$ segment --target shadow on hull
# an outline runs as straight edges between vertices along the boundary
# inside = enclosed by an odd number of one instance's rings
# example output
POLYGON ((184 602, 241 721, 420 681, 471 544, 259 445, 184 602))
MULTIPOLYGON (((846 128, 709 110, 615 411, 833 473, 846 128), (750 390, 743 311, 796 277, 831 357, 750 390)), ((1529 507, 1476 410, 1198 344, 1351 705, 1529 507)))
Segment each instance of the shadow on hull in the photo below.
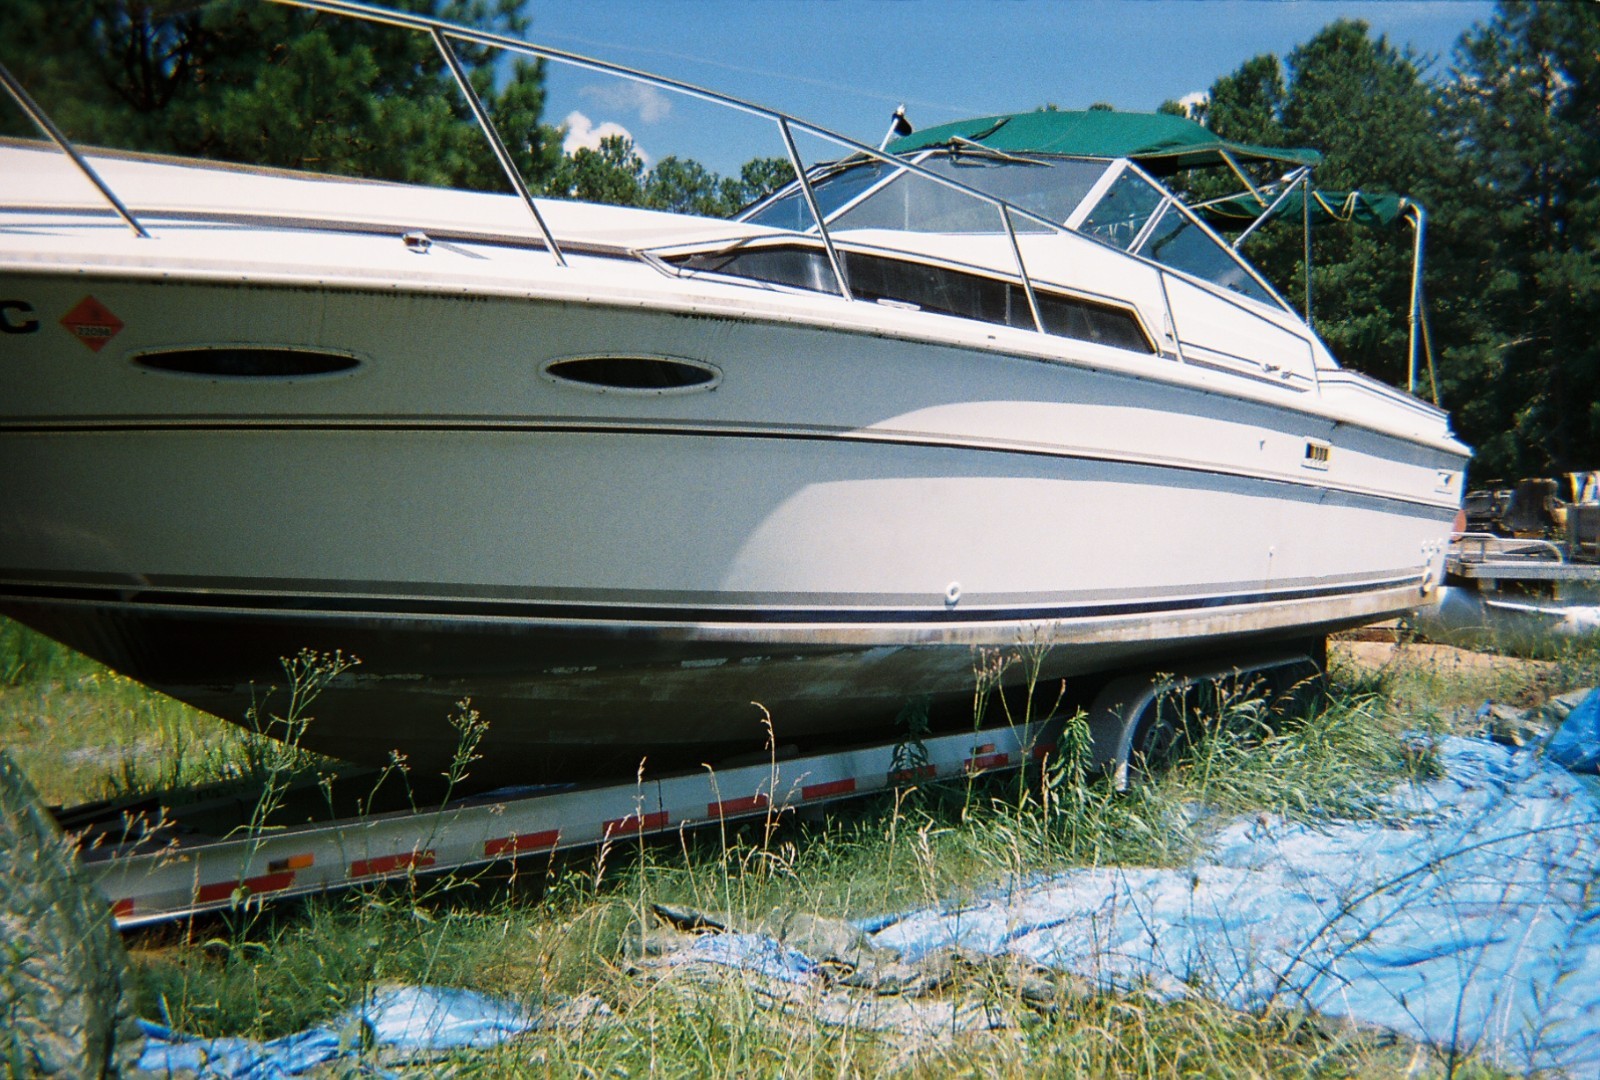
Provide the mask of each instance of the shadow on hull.
MULTIPOLYGON (((794 644, 671 640, 656 632, 608 628, 589 631, 487 620, 354 619, 310 614, 154 610, 137 606, 30 604, 10 601, 3 613, 161 692, 244 727, 252 711, 281 714, 289 698, 282 659, 306 650, 357 657, 361 663, 333 681, 314 702, 301 746, 332 757, 380 766, 403 754, 416 784, 424 786, 448 768, 459 743, 450 721, 467 699, 490 726, 471 769, 470 788, 596 780, 666 772, 763 760, 768 752, 767 714, 780 754, 892 740, 906 733, 901 710, 926 707, 932 731, 958 731, 973 724, 977 665, 1001 655, 1020 659, 1024 646, 980 651, 969 644, 904 645, 794 644)), ((1226 638, 1054 645, 1038 670, 1041 683, 1069 679, 1064 707, 1085 705, 1099 686, 1118 672, 1211 656, 1236 656, 1250 648, 1318 637, 1299 626, 1292 635, 1279 631, 1226 638)), ((1001 678, 1008 693, 1026 694, 1027 664, 1014 661, 1001 678)), ((1052 684, 1036 695, 1036 708, 1055 704, 1059 690, 1052 684)))

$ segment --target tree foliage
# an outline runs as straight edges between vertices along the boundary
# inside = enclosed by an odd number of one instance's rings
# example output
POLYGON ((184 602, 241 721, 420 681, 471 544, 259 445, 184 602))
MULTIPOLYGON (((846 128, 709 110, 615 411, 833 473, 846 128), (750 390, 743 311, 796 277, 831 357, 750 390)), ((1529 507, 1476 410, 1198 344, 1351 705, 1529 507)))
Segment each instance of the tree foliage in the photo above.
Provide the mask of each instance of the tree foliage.
MULTIPOLYGON (((0 37, 0 58, 72 138, 86 144, 484 190, 506 190, 506 181, 468 106, 429 36, 252 0, 84 0, 64 5, 52 0, 6 0, 6 33, 0 37)), ((457 41, 453 45, 523 178, 535 192, 712 215, 728 214, 791 177, 786 159, 755 159, 736 177, 720 178, 694 161, 669 156, 651 170, 631 142, 617 135, 565 156, 560 149, 565 132, 543 121, 545 65, 518 57, 496 77, 495 53, 457 41)), ((525 36, 529 23, 519 0, 402 0, 393 7, 510 36, 525 36)), ((37 135, 21 112, 0 106, 0 134, 37 135)))
POLYGON ((1461 424, 1479 443, 1479 456, 1492 472, 1511 475, 1600 466, 1600 337, 1594 333, 1600 295, 1600 5, 1506 2, 1493 19, 1465 35, 1456 52, 1456 74, 1448 88, 1442 119, 1459 157, 1468 167, 1464 185, 1454 192, 1450 286, 1463 295, 1462 325, 1447 358, 1447 379, 1461 412, 1461 424))
MULTIPOLYGON (((1591 329, 1600 297, 1600 4, 1504 0, 1494 18, 1463 35, 1450 71, 1432 79, 1426 62, 1349 19, 1333 22, 1283 59, 1258 55, 1214 83, 1200 117, 1214 132, 1238 141, 1315 147, 1325 154, 1315 182, 1326 190, 1361 189, 1409 194, 1429 210, 1427 278, 1442 397, 1463 437, 1476 447, 1474 471, 1485 478, 1600 466, 1600 348, 1591 329)), ((1404 385, 1412 239, 1407 231, 1325 227, 1315 231, 1313 290, 1316 327, 1342 362, 1404 385)), ((1249 254, 1288 296, 1298 301, 1304 286, 1298 222, 1270 226, 1249 241, 1249 254)), ((1218 194, 1205 179, 1190 182, 1200 194, 1218 194)))
MULTIPOLYGON (((0 40, 0 58, 72 137, 85 143, 423 183, 499 189, 505 183, 451 75, 426 35, 276 5, 229 0, 199 6, 180 0, 90 0, 64 5, 48 0, 8 0, 7 32, 0 40)), ((543 64, 522 60, 497 85, 488 51, 459 43, 456 49, 520 168, 531 177, 549 173, 559 156, 557 132, 543 123, 543 64)), ((401 8, 514 35, 527 29, 516 0, 412 0, 401 8)), ((24 119, 7 110, 4 121, 8 133, 34 134, 24 119)))
MULTIPOLYGON (((1267 145, 1316 147, 1325 157, 1315 176, 1318 187, 1330 190, 1364 189, 1409 194, 1428 204, 1445 152, 1434 121, 1440 91, 1424 78, 1418 58, 1380 37, 1373 39, 1365 22, 1340 19, 1291 52, 1285 64, 1272 54, 1255 57, 1215 82, 1201 117, 1218 134, 1233 140, 1267 145)), ((1335 226, 1314 232, 1312 299, 1314 323, 1332 351, 1353 366, 1402 385, 1406 378, 1411 275, 1410 236, 1400 227, 1386 232, 1335 226)), ((1298 220, 1272 224, 1249 241, 1248 254, 1294 303, 1305 294, 1303 243, 1298 220)))

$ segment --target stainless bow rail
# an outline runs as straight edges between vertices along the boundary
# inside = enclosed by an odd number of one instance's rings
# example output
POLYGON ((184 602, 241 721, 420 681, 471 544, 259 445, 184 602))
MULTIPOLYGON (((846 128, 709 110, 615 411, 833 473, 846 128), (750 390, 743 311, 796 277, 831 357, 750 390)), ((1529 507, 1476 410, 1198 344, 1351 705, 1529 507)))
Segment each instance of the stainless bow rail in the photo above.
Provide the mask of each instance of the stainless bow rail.
MULTIPOLYGON (((563 252, 478 94, 474 91, 452 43, 462 42, 618 77, 687 96, 773 122, 816 226, 815 234, 826 251, 838 295, 847 300, 853 299, 844 262, 835 244, 793 135, 799 131, 837 146, 847 154, 881 161, 993 207, 1009 242, 1017 280, 1026 295, 1035 331, 1046 334, 1033 284, 1017 239, 1016 222, 1020 218, 1059 234, 1067 231, 1061 224, 881 150, 774 109, 688 83, 558 49, 426 17, 347 0, 269 0, 280 4, 428 34, 435 44, 507 179, 530 213, 544 243, 559 267, 567 265, 563 252)), ((139 237, 149 238, 148 232, 9 71, 0 66, 0 84, 30 118, 66 154, 139 237)))
POLYGON ((0 83, 34 123, 65 152, 83 175, 94 185, 122 219, 138 237, 148 239, 150 235, 128 209, 32 98, 4 65, 0 63, 0 83))
POLYGON ((271 0, 276 3, 427 33, 432 37, 444 57, 507 177, 528 207, 557 263, 565 265, 560 249, 514 165, 490 117, 462 71, 450 44, 452 39, 623 78, 773 121, 825 249, 839 295, 847 300, 853 299, 844 265, 793 137, 798 130, 836 145, 850 153, 892 164, 895 168, 930 180, 995 208, 1012 251, 1018 280, 1027 298, 1036 332, 1046 333, 1032 281, 1016 237, 1015 217, 1020 216, 1058 233, 1066 232, 1061 224, 868 145, 774 109, 692 84, 563 50, 408 13, 398 12, 351 0, 271 0))

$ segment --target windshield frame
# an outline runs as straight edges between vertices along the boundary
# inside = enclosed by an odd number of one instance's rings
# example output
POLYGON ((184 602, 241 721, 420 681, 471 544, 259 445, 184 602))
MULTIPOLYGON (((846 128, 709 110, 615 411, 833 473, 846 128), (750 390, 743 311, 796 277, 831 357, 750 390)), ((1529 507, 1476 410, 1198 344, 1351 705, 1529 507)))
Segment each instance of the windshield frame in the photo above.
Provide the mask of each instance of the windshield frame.
MULTIPOLYGON (((1080 155, 993 155, 1021 165, 1049 166, 1049 158, 1102 163, 1106 168, 1063 221, 1056 221, 990 194, 988 198, 1005 205, 1013 215, 1048 226, 1053 233, 1068 232, 1124 255, 1243 300, 1295 314, 1294 309, 1252 263, 1201 219, 1184 201, 1130 158, 1111 159, 1080 155), (1237 290, 1224 283, 1157 259, 1144 252, 1152 232, 1170 210, 1181 215, 1190 226, 1197 226, 1262 292, 1263 296, 1237 290), (1159 198, 1129 244, 1125 248, 1103 237, 1082 230, 1081 226, 1118 182, 1131 175, 1149 186, 1159 198)), ((945 178, 931 175, 925 163, 934 156, 954 157, 964 153, 984 154, 984 149, 937 146, 919 149, 899 158, 902 167, 885 169, 882 176, 828 212, 823 223, 828 227, 910 173, 950 184, 945 178)), ((890 164, 886 160, 860 153, 814 167, 806 176, 815 190, 829 179, 852 169, 890 164)), ((802 194, 798 180, 791 182, 741 211, 733 220, 758 224, 757 215, 785 199, 799 199, 802 194)), ((817 235, 820 227, 814 218, 807 226, 793 231, 803 235, 817 235)))

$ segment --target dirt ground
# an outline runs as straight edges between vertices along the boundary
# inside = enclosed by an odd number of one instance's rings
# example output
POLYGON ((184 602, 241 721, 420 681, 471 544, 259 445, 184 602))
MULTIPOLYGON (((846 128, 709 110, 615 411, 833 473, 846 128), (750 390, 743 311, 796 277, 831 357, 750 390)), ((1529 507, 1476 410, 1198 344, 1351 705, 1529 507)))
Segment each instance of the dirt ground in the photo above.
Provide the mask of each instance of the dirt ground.
POLYGON ((1442 675, 1467 672, 1532 674, 1552 669, 1554 665, 1550 662, 1473 651, 1440 644, 1386 640, 1352 640, 1336 638, 1330 642, 1330 647, 1361 668, 1376 669, 1398 661, 1442 675))

